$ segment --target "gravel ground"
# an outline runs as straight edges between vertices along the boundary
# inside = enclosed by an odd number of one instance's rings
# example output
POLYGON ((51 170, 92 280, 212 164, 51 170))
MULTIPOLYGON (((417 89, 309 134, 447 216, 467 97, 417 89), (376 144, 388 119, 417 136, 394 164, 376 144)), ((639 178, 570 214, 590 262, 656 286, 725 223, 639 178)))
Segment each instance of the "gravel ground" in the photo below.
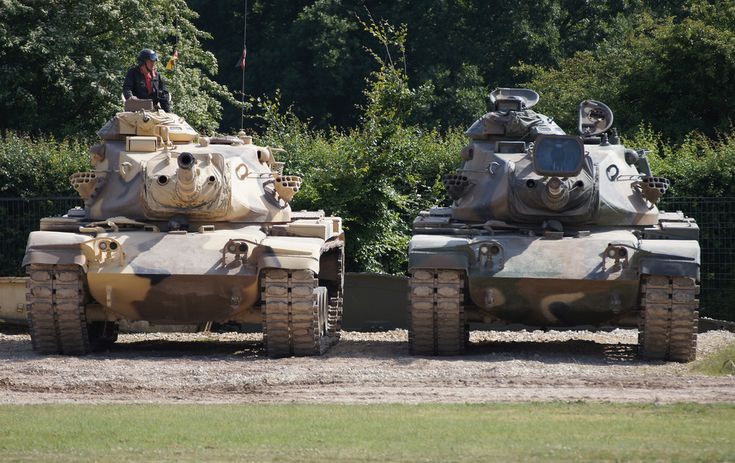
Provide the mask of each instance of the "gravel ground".
MULTIPOLYGON (((270 359, 264 357, 261 334, 164 333, 123 335, 109 351, 83 357, 39 356, 32 351, 28 334, 0 334, 0 403, 105 402, 224 403, 247 402, 273 403, 312 402, 361 403, 461 403, 537 401, 668 402, 735 402, 735 376, 709 377, 692 374, 689 364, 639 361, 636 357, 636 330, 616 330, 605 334, 584 331, 510 332, 473 331, 467 356, 439 358, 409 356, 405 329, 378 333, 345 332, 340 343, 322 357, 270 359)), ((735 341, 735 333, 712 331, 699 335, 698 358, 735 341)))

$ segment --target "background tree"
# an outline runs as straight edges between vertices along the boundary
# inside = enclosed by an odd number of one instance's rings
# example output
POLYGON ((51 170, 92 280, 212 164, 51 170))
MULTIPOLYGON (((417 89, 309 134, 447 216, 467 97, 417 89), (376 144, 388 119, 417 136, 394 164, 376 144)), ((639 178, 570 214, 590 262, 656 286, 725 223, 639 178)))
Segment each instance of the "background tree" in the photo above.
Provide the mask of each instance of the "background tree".
POLYGON ((538 110, 554 115, 565 128, 574 127, 576 103, 586 98, 595 98, 606 102, 615 110, 616 124, 624 130, 634 131, 640 124, 648 123, 653 130, 676 142, 682 142, 690 132, 697 131, 713 137, 719 132, 729 131, 735 109, 735 1, 729 0, 716 5, 701 1, 691 3, 685 10, 686 15, 680 18, 674 17, 657 18, 645 13, 636 17, 636 24, 623 34, 606 40, 596 49, 581 51, 552 68, 531 64, 519 66, 518 71, 531 75, 526 85, 541 92, 542 98, 538 110))
POLYGON ((132 66, 140 49, 147 47, 158 51, 162 61, 159 69, 169 81, 174 100, 174 110, 197 128, 211 131, 218 127, 223 107, 216 97, 235 103, 229 91, 210 77, 217 73, 217 62, 213 54, 202 48, 200 41, 210 36, 195 27, 192 21, 198 15, 182 0, 3 0, 0 10, 0 93, 0 128, 59 135, 90 133, 99 128, 109 116, 122 108, 121 90, 123 78, 128 67, 132 66), (174 70, 169 72, 162 69, 175 49, 179 50, 180 58, 174 70))
POLYGON ((444 134, 436 130, 425 130, 409 121, 422 105, 422 94, 409 87, 403 66, 406 32, 404 27, 394 28, 385 22, 364 24, 376 40, 373 55, 379 68, 370 77, 365 90, 366 105, 359 111, 361 117, 357 127, 344 130, 324 130, 312 128, 290 109, 281 107, 279 99, 258 102, 266 130, 259 139, 260 143, 285 147, 286 153, 279 154, 279 160, 287 161, 286 168, 289 173, 303 176, 304 183, 292 206, 296 209, 323 209, 342 218, 347 234, 347 270, 390 273, 404 273, 406 263, 406 250, 411 234, 411 224, 417 212, 444 201, 445 197, 441 176, 456 163, 464 138, 460 131, 452 130, 444 134), (389 50, 394 59, 384 60, 376 50, 389 50))
MULTIPOLYGON (((485 96, 496 86, 515 86, 523 80, 511 69, 521 61, 546 66, 554 66, 577 51, 595 48, 604 39, 620 31, 635 12, 646 10, 672 12, 680 2, 670 1, 649 7, 641 0, 616 0, 609 2, 590 2, 583 0, 535 0, 511 4, 497 0, 308 0, 250 0, 248 18, 248 62, 245 76, 247 94, 273 96, 278 88, 282 99, 300 117, 309 118, 316 127, 355 127, 359 122, 359 112, 354 108, 367 103, 360 84, 379 68, 378 64, 366 58, 364 47, 373 40, 359 24, 369 17, 407 26, 405 70, 410 87, 424 90, 424 109, 415 113, 414 120, 423 126, 447 128, 465 124, 485 111, 485 96)), ((226 65, 218 79, 232 88, 240 88, 241 74, 232 66, 241 53, 244 0, 190 0, 189 4, 202 15, 195 24, 215 34, 205 45, 226 65)), ((226 109, 222 129, 239 127, 239 110, 226 109)))

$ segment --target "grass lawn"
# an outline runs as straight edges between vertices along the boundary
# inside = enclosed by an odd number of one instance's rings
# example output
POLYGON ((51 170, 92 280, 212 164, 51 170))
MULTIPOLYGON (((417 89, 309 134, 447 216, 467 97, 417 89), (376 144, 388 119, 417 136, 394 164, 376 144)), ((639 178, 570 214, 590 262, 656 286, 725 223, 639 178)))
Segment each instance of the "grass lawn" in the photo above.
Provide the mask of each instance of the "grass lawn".
POLYGON ((735 456, 735 404, 713 405, 621 405, 578 403, 542 404, 438 405, 8 405, 0 406, 0 460, 25 461, 273 461, 286 462, 319 461, 438 461, 637 461, 731 461, 735 456))

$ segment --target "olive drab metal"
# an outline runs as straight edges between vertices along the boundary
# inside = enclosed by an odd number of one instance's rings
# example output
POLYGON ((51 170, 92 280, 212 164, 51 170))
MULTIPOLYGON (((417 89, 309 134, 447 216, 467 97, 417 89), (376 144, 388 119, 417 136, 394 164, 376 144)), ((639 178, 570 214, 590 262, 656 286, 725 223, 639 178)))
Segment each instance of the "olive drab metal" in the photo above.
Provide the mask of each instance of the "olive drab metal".
POLYGON ((536 92, 526 89, 500 88, 490 94, 491 110, 468 128, 469 144, 461 151, 461 167, 443 179, 452 207, 437 207, 420 213, 413 223, 414 233, 409 249, 410 351, 420 355, 459 355, 466 349, 469 322, 512 324, 535 327, 609 326, 638 327, 640 355, 648 358, 679 361, 692 361, 696 353, 700 256, 698 224, 680 212, 661 212, 656 206, 670 182, 652 174, 645 151, 623 147, 612 127, 613 113, 605 104, 588 99, 579 105, 579 135, 567 135, 553 120, 530 109, 540 100, 536 92))
POLYGON ((339 339, 342 315, 344 236, 340 217, 326 216, 323 211, 293 211, 289 204, 302 185, 299 177, 283 174, 283 163, 276 162, 277 149, 255 145, 247 135, 208 138, 198 135, 182 118, 170 113, 140 110, 117 113, 98 133, 103 141, 91 148, 92 171, 73 174, 70 181, 84 201, 84 208, 71 209, 65 216, 41 219, 40 230, 30 234, 23 263, 29 274, 27 305, 33 347, 41 353, 82 354, 116 339, 118 322, 144 320, 157 324, 189 324, 211 322, 262 323, 266 350, 270 356, 318 355, 339 339))

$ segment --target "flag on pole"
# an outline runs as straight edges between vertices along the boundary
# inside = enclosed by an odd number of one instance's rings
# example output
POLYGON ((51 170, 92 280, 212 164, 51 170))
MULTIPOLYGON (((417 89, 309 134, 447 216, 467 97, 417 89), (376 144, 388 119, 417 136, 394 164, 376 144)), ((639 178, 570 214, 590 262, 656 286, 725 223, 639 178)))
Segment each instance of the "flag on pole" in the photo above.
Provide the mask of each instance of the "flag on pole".
POLYGON ((170 70, 174 69, 175 64, 179 57, 179 53, 176 49, 173 55, 168 62, 165 68, 166 70, 170 70))
POLYGON ((238 69, 244 70, 245 68, 247 49, 245 48, 244 47, 241 58, 238 61, 235 66, 235 68, 240 68, 238 69))

